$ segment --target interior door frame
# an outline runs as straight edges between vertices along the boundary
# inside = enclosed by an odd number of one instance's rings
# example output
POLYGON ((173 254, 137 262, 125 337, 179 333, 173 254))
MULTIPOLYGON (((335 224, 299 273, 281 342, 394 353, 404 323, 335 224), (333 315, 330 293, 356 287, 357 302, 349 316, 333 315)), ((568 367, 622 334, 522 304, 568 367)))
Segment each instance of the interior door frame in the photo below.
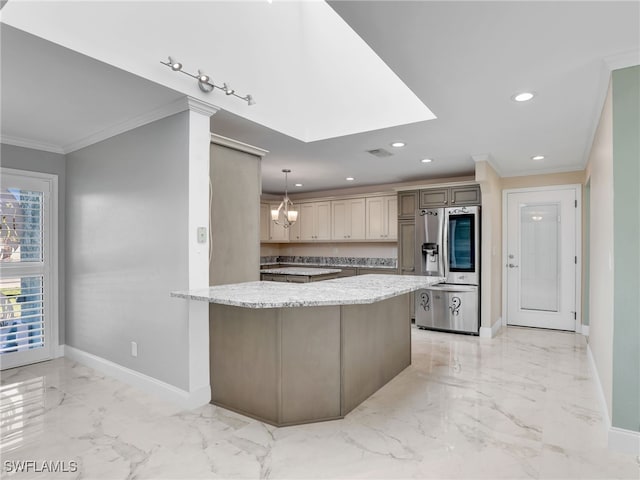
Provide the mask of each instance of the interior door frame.
MULTIPOLYGON (((4 167, 0 167, 0 174, 19 176, 43 181, 49 184, 50 191, 49 202, 49 246, 50 250, 49 267, 49 298, 45 300, 48 306, 49 313, 51 334, 49 338, 50 346, 48 361, 63 355, 59 338, 59 288, 59 213, 58 190, 58 175, 17 169, 4 167)), ((19 365, 6 367, 9 368, 15 368, 19 367, 19 365)))
POLYGON ((576 317, 574 325, 574 332, 578 333, 582 333, 582 269, 583 262, 582 253, 582 184, 565 184, 561 185, 557 185, 538 187, 529 187, 510 189, 504 189, 502 192, 502 252, 501 256, 502 260, 502 322, 505 327, 508 325, 507 314, 507 296, 508 292, 507 287, 507 272, 508 254, 507 250, 508 240, 508 195, 512 193, 524 193, 561 190, 574 190, 576 199, 575 218, 575 227, 576 231, 575 242, 575 250, 577 258, 575 273, 575 307, 576 317))

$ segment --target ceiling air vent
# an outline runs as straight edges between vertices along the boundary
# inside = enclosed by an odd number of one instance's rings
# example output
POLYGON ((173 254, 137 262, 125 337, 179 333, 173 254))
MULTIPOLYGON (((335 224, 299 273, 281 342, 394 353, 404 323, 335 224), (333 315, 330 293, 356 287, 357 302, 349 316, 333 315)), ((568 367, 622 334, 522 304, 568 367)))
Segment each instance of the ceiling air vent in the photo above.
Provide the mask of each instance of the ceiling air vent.
POLYGON ((374 156, 381 158, 392 156, 393 154, 386 150, 382 148, 377 148, 379 149, 375 149, 367 151, 369 153, 374 156))

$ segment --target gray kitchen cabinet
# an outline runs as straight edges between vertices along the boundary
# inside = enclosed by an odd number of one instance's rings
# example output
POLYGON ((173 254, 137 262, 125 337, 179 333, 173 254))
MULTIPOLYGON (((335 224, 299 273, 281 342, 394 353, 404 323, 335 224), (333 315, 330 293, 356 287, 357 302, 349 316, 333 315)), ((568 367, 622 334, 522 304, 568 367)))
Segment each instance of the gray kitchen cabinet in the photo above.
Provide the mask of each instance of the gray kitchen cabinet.
MULTIPOLYGON (((398 274, 403 275, 410 275, 415 274, 416 270, 415 247, 415 218, 413 217, 403 220, 399 220, 398 225, 398 274)), ((409 306, 411 319, 415 319, 415 296, 413 291, 409 296, 409 306)))
POLYGON ((481 205, 481 194, 479 185, 469 185, 467 186, 462 186, 450 187, 450 206, 467 205, 481 205))
POLYGON ((397 270, 395 269, 384 268, 368 267, 358 267, 357 272, 358 275, 373 274, 389 274, 393 275, 397 274, 397 270))
POLYGON ((437 207, 447 206, 449 201, 449 188, 435 188, 433 189, 426 189, 420 190, 420 208, 424 208, 437 207))
POLYGON ((415 259, 415 253, 416 249, 415 242, 415 219, 409 220, 402 220, 398 222, 398 273, 404 275, 415 274, 416 270, 415 259))
POLYGON ((398 218, 406 219, 410 219, 414 218, 416 211, 418 207, 418 189, 413 191, 404 191, 398 193, 398 218))
POLYGON ((321 275, 276 274, 262 273, 261 276, 261 281, 289 282, 287 283, 306 283, 327 280, 335 278, 339 278, 339 273, 332 273, 321 275))
POLYGON ((419 208, 426 208, 451 206, 480 205, 481 203, 480 185, 462 185, 460 186, 434 188, 424 189, 420 190, 420 199, 419 208))
POLYGON ((342 270, 337 276, 336 278, 355 276, 357 273, 357 268, 353 267, 344 267, 340 266, 339 268, 342 270))

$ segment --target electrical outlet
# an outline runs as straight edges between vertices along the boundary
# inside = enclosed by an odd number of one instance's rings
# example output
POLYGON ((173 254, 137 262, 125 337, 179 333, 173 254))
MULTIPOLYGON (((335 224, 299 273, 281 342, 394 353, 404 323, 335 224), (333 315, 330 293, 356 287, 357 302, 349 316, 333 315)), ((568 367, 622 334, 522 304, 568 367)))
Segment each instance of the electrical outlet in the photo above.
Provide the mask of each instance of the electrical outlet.
POLYGON ((131 343, 131 356, 133 357, 137 357, 138 355, 138 347, 137 342, 133 341, 131 343))

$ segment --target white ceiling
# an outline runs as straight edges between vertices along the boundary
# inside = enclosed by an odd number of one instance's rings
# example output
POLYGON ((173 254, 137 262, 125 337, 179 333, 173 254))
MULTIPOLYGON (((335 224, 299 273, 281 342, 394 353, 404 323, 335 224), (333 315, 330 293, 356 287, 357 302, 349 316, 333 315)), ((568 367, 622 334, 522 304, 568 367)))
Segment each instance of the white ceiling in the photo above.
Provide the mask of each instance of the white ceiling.
MULTIPOLYGON (((263 163, 263 189, 268 192, 282 191, 282 168, 292 168, 290 182, 304 182, 303 191, 406 181, 473 173, 473 155, 488 155, 502 176, 583 169, 606 90, 610 68, 639 63, 640 7, 639 2, 420 2, 342 1, 329 4, 377 54, 393 73, 384 80, 399 77, 408 88, 396 90, 400 103, 381 101, 383 89, 364 97, 365 102, 390 112, 388 124, 372 122, 372 131, 307 142, 296 138, 321 138, 345 131, 345 119, 354 112, 373 118, 367 106, 358 109, 346 103, 352 93, 340 90, 341 83, 373 87, 369 70, 346 54, 329 69, 339 49, 308 56, 276 49, 275 32, 281 30, 268 9, 281 8, 277 0, 243 3, 258 8, 265 22, 242 18, 234 4, 222 2, 10 2, 2 10, 3 21, 106 62, 100 62, 2 25, 2 134, 60 147, 72 145, 90 134, 159 108, 188 93, 224 108, 212 118, 212 131, 271 151, 263 163), (202 95, 186 76, 173 73, 158 62, 168 54, 179 56, 188 71, 203 67, 209 74, 221 73, 217 82, 228 81, 241 93, 252 93, 258 101, 255 110, 237 99, 202 95), (425 113, 425 103, 438 119, 389 127, 402 122, 397 106, 415 120, 425 113), (538 94, 530 103, 517 104, 510 100, 512 93, 531 89, 538 94), (323 73, 320 87, 298 80, 318 71, 323 73), (390 158, 375 158, 365 151, 382 147, 394 153, 390 158), (247 61, 246 47, 257 42, 265 47, 247 61), (29 5, 28 15, 11 15, 13 5, 29 5), (74 5, 83 22, 70 22, 67 9, 74 5), (415 112, 404 104, 415 94, 422 101, 415 112), (275 102, 274 78, 281 88, 287 98, 275 102), (230 35, 239 31, 253 42, 240 41, 238 36, 216 37, 215 31, 230 35), (303 72, 302 76, 282 76, 285 67, 303 72), (408 143, 402 150, 388 145, 397 139, 408 143), (321 94, 335 99, 341 108, 326 103, 321 94), (545 161, 532 162, 531 155, 545 154, 545 161), (427 156, 435 160, 426 166, 418 161, 427 156), (346 183, 345 176, 356 176, 356 182, 346 183), (325 64, 305 65, 310 58, 325 64), (157 14, 147 16, 150 3, 157 14), (123 5, 130 5, 124 16, 123 5)), ((322 40, 323 31, 316 24, 313 34, 322 40)), ((311 15, 334 17, 329 9, 311 15)), ((329 31, 323 32, 332 39, 342 38, 329 31)), ((354 57, 364 56, 361 43, 354 57)), ((301 9, 298 16, 315 11, 301 9)), ((289 8, 285 15, 297 15, 289 8)))

